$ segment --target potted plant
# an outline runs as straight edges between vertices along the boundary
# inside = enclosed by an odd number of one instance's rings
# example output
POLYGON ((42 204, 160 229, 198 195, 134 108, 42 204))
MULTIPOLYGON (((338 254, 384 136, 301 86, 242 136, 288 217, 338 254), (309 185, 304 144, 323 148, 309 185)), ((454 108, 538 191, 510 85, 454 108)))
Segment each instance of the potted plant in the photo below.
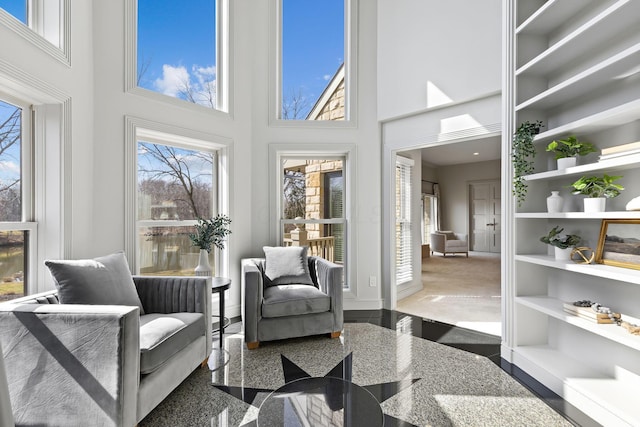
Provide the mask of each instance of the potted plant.
POLYGON ((596 148, 592 143, 579 141, 576 136, 570 136, 565 139, 555 140, 548 144, 546 148, 546 152, 554 152, 558 170, 559 169, 564 169, 577 165, 577 156, 582 156, 596 152, 596 148))
POLYGON ((210 219, 199 218, 195 228, 196 232, 189 235, 192 245, 200 248, 199 264, 195 269, 197 275, 207 276, 211 275, 212 269, 209 263, 209 259, 208 255, 214 246, 220 249, 224 249, 224 239, 231 233, 229 226, 232 221, 225 215, 220 214, 215 217, 210 219))
POLYGON ((524 121, 516 130, 513 136, 512 143, 512 163, 514 172, 513 185, 513 194, 516 198, 520 207, 525 198, 528 187, 523 177, 534 172, 533 158, 536 153, 533 143, 534 138, 539 132, 542 127, 542 121, 536 121, 534 122, 524 121))
POLYGON ((617 197, 624 188, 624 187, 614 182, 623 177, 621 176, 611 176, 604 174, 602 177, 598 176, 583 176, 575 182, 571 184, 574 190, 571 194, 578 195, 583 195, 587 197, 584 200, 584 212, 603 212, 605 209, 606 199, 617 197))
POLYGON ((541 237, 539 240, 554 247, 555 253, 555 258, 558 260, 569 260, 573 248, 579 244, 582 240, 580 236, 572 234, 562 234, 564 229, 556 226, 546 235, 541 237))

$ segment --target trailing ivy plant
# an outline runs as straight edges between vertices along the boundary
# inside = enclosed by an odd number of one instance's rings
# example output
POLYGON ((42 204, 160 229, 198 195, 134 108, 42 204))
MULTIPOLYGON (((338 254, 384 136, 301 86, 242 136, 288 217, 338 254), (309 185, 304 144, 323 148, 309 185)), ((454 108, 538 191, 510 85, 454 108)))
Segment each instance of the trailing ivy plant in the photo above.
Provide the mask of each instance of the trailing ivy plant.
POLYGON ((512 162, 514 171, 513 186, 513 194, 516 198, 520 207, 525 198, 528 187, 523 177, 534 172, 534 164, 533 159, 536 154, 535 148, 533 144, 533 139, 539 132, 543 125, 541 121, 530 122, 525 120, 516 130, 513 136, 512 145, 512 162))

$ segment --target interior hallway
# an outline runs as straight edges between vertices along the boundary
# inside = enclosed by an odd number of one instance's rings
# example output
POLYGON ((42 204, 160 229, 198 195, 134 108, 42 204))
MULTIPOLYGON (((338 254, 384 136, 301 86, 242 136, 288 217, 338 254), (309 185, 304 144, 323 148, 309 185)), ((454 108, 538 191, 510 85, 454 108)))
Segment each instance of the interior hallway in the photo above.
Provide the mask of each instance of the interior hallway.
POLYGON ((437 253, 422 260, 422 290, 408 297, 398 301, 396 310, 424 318, 499 336, 501 335, 501 300, 500 277, 500 254, 483 252, 469 252, 469 259, 462 255, 448 255, 444 257, 437 253))

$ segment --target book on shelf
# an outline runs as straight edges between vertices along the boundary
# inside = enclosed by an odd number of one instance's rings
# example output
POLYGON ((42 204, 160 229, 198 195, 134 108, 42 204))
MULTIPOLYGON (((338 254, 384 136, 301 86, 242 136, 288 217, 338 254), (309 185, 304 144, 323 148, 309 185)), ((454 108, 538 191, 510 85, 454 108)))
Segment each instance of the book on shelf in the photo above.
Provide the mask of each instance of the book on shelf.
POLYGON ((640 152, 640 141, 636 142, 610 147, 602 148, 600 158, 610 158, 614 155, 623 155, 635 153, 640 152))
POLYGON ((616 158, 640 154, 640 148, 633 150, 627 151, 605 155, 600 155, 599 157, 599 161, 601 161, 616 158))
POLYGON ((612 313, 613 319, 608 314, 595 312, 591 307, 583 307, 575 306, 571 303, 564 303, 563 306, 565 312, 576 316, 580 318, 601 324, 611 324, 615 323, 615 319, 619 319, 622 315, 619 313, 612 313))

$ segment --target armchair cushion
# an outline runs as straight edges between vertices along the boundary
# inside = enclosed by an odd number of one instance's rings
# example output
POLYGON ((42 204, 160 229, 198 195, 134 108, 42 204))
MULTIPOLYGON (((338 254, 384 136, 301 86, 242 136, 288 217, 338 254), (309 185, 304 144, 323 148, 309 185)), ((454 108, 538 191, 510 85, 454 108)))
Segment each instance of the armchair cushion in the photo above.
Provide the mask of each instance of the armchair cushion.
POLYGON ((61 304, 121 305, 139 307, 140 313, 145 314, 137 293, 124 252, 118 252, 113 254, 93 259, 81 260, 48 260, 44 262, 53 276, 61 304))
POLYGON ((265 276, 267 280, 266 286, 272 286, 288 284, 293 284, 314 285, 309 272, 307 252, 308 247, 271 247, 265 246, 263 249, 265 253, 265 276))
POLYGON ((329 311, 331 302, 329 296, 313 286, 292 284, 293 285, 282 285, 272 286, 264 290, 264 298, 262 306, 262 317, 269 318, 315 313, 325 312, 329 311))
POLYGON ((203 313, 180 313, 160 314, 156 313, 140 316, 140 374, 146 374, 154 371, 161 366, 172 356, 204 334, 203 321, 203 313))

